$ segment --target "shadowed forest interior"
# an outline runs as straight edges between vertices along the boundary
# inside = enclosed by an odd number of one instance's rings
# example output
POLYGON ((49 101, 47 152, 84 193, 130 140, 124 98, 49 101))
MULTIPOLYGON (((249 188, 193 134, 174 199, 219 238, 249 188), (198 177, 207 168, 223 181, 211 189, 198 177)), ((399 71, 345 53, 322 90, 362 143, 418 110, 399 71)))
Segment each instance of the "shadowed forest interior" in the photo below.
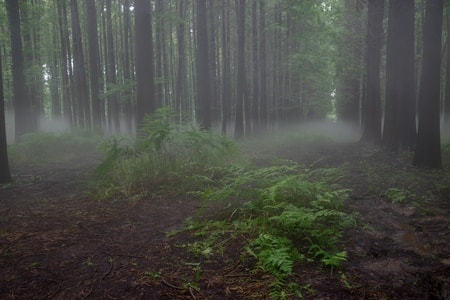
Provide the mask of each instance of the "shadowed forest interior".
POLYGON ((61 0, 0 0, 0 299, 106 299, 111 297, 146 299, 450 299, 450 101, 450 1, 440 0, 61 0))

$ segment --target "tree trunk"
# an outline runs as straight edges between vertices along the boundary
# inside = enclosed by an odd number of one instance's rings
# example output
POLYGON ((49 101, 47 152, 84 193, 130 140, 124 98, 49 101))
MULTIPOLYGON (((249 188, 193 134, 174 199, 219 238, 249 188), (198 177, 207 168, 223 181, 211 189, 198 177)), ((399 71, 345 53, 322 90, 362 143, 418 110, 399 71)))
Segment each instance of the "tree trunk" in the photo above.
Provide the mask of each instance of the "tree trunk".
POLYGON ((401 1, 389 1, 388 35, 387 40, 386 85, 386 97, 385 118, 383 134, 383 143, 386 148, 392 151, 397 152, 403 149, 413 149, 415 145, 416 132, 415 115, 416 102, 415 99, 415 77, 414 73, 415 69, 414 38, 414 0, 405 0, 401 1))
POLYGON ((445 87, 444 110, 443 114, 444 120, 444 126, 445 130, 450 130, 450 7, 446 7, 445 11, 446 13, 446 70, 445 87))
POLYGON ((89 58, 89 70, 91 103, 92 107, 92 113, 93 125, 94 129, 100 129, 102 124, 101 120, 100 97, 99 99, 100 87, 99 83, 100 71, 100 65, 99 50, 98 41, 97 18, 96 7, 94 1, 86 1, 85 4, 87 23, 88 50, 89 58))
POLYGON ((10 28, 11 41, 12 63, 13 89, 15 118, 15 138, 17 143, 21 135, 32 131, 33 127, 31 105, 27 92, 26 81, 24 70, 24 60, 22 42, 19 9, 19 2, 16 0, 7 0, 6 3, 10 28))
POLYGON ((176 110, 181 112, 180 116, 187 112, 186 97, 187 92, 186 85, 186 61, 185 38, 185 29, 186 7, 186 1, 177 1, 178 21, 176 26, 177 44, 177 50, 178 58, 176 76, 175 100, 175 104, 176 110))
POLYGON ((6 125, 5 114, 4 97, 3 84, 3 80, 2 59, 0 55, 0 183, 6 183, 12 180, 11 178, 9 166, 7 148, 6 125))
POLYGON ((244 136, 244 110, 246 98, 246 91, 245 93, 246 86, 245 53, 245 0, 236 0, 237 29, 237 36, 238 40, 237 49, 237 77, 236 100, 236 108, 235 131, 235 137, 239 138, 244 136))
POLYGON ((417 143, 414 160, 414 165, 423 167, 436 168, 441 168, 440 120, 440 78, 441 56, 442 23, 443 7, 443 0, 427 0, 426 5, 425 20, 423 30, 423 51, 422 74, 420 85, 419 98, 419 108, 418 113, 419 121, 417 143))
POLYGON ((135 2, 135 47, 136 85, 136 128, 139 129, 143 122, 146 114, 154 113, 157 107, 154 97, 154 65, 152 31, 151 8, 150 0, 140 0, 135 2))
POLYGON ((70 4, 72 31, 73 59, 74 92, 75 98, 74 104, 76 108, 75 111, 77 116, 76 120, 78 125, 84 127, 89 127, 91 118, 89 103, 89 97, 87 85, 85 63, 82 42, 81 30, 79 18, 78 7, 77 0, 70 0, 70 4))
POLYGON ((230 118, 231 104, 232 93, 231 92, 231 70, 230 63, 231 65, 230 56, 230 10, 228 6, 223 3, 222 10, 222 52, 223 50, 222 59, 222 123, 222 134, 227 134, 227 124, 230 118))
POLYGON ((264 1, 260 1, 259 6, 259 12, 260 22, 259 26, 260 38, 259 52, 260 66, 260 83, 259 81, 260 89, 260 115, 259 130, 263 132, 267 131, 268 114, 267 91, 267 71, 266 48, 266 33, 265 10, 265 6, 264 1))
POLYGON ((381 143, 381 108, 380 73, 381 51, 383 40, 383 26, 384 0, 369 0, 368 5, 367 53, 367 83, 366 90, 367 94, 363 112, 364 128, 362 139, 362 141, 372 143, 377 145, 381 143))
POLYGON ((109 111, 108 116, 110 118, 111 130, 116 133, 120 132, 119 110, 119 106, 118 101, 117 92, 114 91, 117 83, 116 72, 116 66, 115 43, 113 34, 112 17, 112 0, 106 0, 106 27, 107 45, 106 45, 108 54, 107 55, 107 72, 106 76, 108 89, 109 89, 108 98, 108 107, 109 111))
POLYGON ((206 0, 197 0, 197 53, 196 61, 197 69, 197 79, 198 123, 202 129, 211 129, 211 115, 210 92, 209 63, 208 48, 207 25, 206 4, 206 0))
POLYGON ((70 49, 68 26, 67 15, 67 9, 65 1, 56 1, 57 5, 58 15, 58 22, 59 34, 61 46, 61 72, 63 96, 63 116, 69 123, 72 126, 74 122, 73 120, 72 105, 72 95, 71 91, 72 87, 72 69, 70 49))

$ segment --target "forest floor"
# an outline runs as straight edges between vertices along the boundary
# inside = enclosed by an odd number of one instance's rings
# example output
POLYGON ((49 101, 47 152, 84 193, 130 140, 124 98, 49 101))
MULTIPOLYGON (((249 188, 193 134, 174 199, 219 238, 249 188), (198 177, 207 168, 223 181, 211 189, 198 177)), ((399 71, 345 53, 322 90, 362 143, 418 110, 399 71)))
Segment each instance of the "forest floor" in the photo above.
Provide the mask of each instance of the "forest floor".
MULTIPOLYGON (((268 299, 270 280, 263 272, 252 272, 251 261, 240 261, 244 241, 237 239, 229 241, 224 254, 200 259, 184 247, 194 238, 190 231, 182 231, 173 235, 167 234, 181 229, 186 219, 198 214, 202 202, 194 196, 167 192, 153 195, 139 200, 93 200, 88 184, 99 160, 91 159, 32 166, 14 171, 14 183, 0 188, 0 299, 268 299)), ((388 180, 403 180, 390 175, 393 169, 415 172, 406 161, 380 151, 371 151, 357 144, 321 142, 304 146, 292 147, 270 154, 282 158, 289 159, 316 167, 341 167, 344 171, 339 183, 351 190, 346 210, 359 213, 359 226, 347 230, 341 246, 348 252, 348 258, 339 270, 325 269, 315 262, 296 266, 291 280, 304 287, 304 299, 450 299, 450 189, 443 187, 437 189, 432 177, 423 176, 420 184, 411 187, 411 199, 399 199, 398 203, 389 200, 382 191, 388 180), (422 201, 419 197, 421 192, 428 197, 422 201)), ((216 214, 211 210, 202 210, 212 218, 216 214)))

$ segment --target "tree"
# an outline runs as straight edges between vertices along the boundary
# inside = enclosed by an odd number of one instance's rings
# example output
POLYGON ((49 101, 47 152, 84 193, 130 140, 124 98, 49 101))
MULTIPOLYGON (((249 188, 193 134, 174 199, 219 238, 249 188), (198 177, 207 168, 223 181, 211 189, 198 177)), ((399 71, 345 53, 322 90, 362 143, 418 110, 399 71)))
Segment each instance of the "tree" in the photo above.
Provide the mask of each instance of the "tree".
POLYGON ((100 90, 99 82, 100 72, 100 65, 99 50, 98 41, 97 18, 95 2, 93 1, 86 1, 85 4, 87 23, 88 51, 89 63, 90 93, 92 106, 92 110, 93 126, 97 129, 101 128, 101 114, 99 94, 100 90))
POLYGON ((390 150, 396 152, 402 149, 413 149, 415 145, 416 133, 416 124, 415 115, 416 109, 415 86, 415 60, 414 37, 414 0, 404 0, 400 1, 389 1, 388 32, 387 40, 386 75, 386 97, 385 118, 383 134, 383 145, 390 150))
POLYGON ((418 116, 419 120, 417 142, 413 165, 424 167, 435 168, 441 168, 442 163, 441 156, 440 129, 440 82, 442 31, 443 7, 443 0, 427 0, 423 30, 423 51, 422 72, 419 91, 418 116))
POLYGON ((151 8, 151 4, 149 0, 139 0, 135 2, 135 42, 136 90, 136 128, 139 129, 143 122, 146 114, 154 113, 157 107, 154 97, 155 90, 154 87, 154 69, 153 44, 152 29, 151 8))
POLYGON ((222 13, 221 11, 222 19, 222 96, 222 129, 222 134, 227 134, 227 123, 230 119, 231 107, 231 99, 232 95, 231 90, 231 83, 230 48, 230 32, 229 28, 230 20, 230 11, 224 1, 222 8, 222 13))
POLYGON ((238 138, 244 136, 244 110, 246 99, 246 70, 245 63, 246 65, 245 56, 245 0, 236 0, 237 28, 237 36, 238 40, 237 47, 237 73, 236 104, 235 134, 235 137, 238 138))
POLYGON ((363 121, 364 129, 362 139, 363 142, 367 142, 377 144, 381 144, 381 120, 380 73, 381 51, 383 39, 383 26, 384 0, 368 0, 368 16, 367 39, 367 69, 366 84, 367 88, 366 93, 367 93, 366 100, 363 106, 363 121))
POLYGON ((197 76, 197 93, 198 123, 202 129, 211 129, 211 115, 210 92, 209 63, 208 47, 207 26, 206 0, 197 0, 197 45, 196 54, 197 76))
POLYGON ((74 86, 73 84, 74 105, 76 109, 74 109, 77 123, 77 125, 84 127, 89 127, 91 120, 89 101, 89 96, 87 84, 87 76, 85 66, 85 61, 84 56, 80 21, 79 17, 78 4, 76 0, 70 0, 71 23, 72 27, 72 36, 73 58, 73 78, 74 86))
POLYGON ((15 122, 15 138, 17 142, 22 134, 32 131, 33 126, 31 104, 27 93, 26 80, 24 70, 24 60, 22 42, 19 7, 19 2, 16 0, 7 0, 6 5, 10 27, 11 45, 12 65, 13 87, 14 102, 15 122))
POLYGON ((6 125, 4 103, 3 79, 2 60, 0 56, 0 183, 5 183, 10 182, 11 178, 8 160, 7 148, 6 125))

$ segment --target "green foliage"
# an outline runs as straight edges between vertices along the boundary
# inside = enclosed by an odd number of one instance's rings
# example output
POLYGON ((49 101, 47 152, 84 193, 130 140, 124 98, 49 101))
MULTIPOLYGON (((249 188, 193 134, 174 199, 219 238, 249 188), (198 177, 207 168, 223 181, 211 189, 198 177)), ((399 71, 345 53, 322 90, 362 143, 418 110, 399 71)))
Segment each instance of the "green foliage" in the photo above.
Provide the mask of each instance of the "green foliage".
POLYGON ((235 162, 239 157, 239 149, 230 139, 210 131, 203 131, 193 127, 174 125, 172 112, 166 108, 162 108, 152 115, 147 116, 138 134, 137 139, 120 139, 113 137, 104 143, 103 148, 106 156, 96 173, 100 186, 98 193, 99 197, 104 198, 119 194, 128 197, 138 194, 145 194, 155 190, 155 186, 161 186, 165 183, 177 184, 183 191, 192 184, 202 184, 208 180, 208 171, 235 162))
POLYGON ((336 269, 347 257, 346 251, 339 251, 339 244, 343 229, 354 224, 354 217, 346 214, 343 210, 348 191, 344 189, 339 189, 332 183, 340 177, 339 169, 320 169, 312 171, 292 161, 282 161, 275 165, 262 168, 253 168, 235 167, 222 170, 222 175, 213 184, 198 193, 205 201, 228 201, 232 200, 241 204, 233 215, 234 220, 229 223, 230 229, 252 237, 245 248, 248 253, 257 259, 257 265, 260 269, 273 275, 275 279, 272 286, 273 294, 279 298, 289 292, 286 285, 288 277, 292 274, 295 264, 301 261, 318 260, 325 266, 336 269))
POLYGON ((403 189, 395 188, 389 188, 385 193, 385 195, 389 201, 395 204, 395 203, 399 203, 404 202, 407 197, 405 191, 401 190, 403 189))

